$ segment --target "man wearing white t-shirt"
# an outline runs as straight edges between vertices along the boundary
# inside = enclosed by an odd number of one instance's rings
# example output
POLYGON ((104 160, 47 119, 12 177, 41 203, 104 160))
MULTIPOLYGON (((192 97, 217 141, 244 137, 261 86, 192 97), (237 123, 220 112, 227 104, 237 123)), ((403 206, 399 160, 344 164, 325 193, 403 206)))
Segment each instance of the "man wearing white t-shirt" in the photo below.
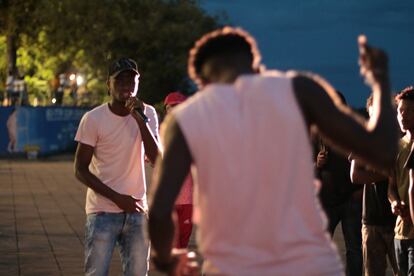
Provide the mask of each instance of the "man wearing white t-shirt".
POLYGON ((144 154, 153 164, 158 152, 158 145, 143 116, 144 109, 151 109, 136 98, 138 90, 139 76, 137 65, 132 59, 122 58, 113 63, 109 69, 107 85, 111 96, 111 101, 95 108, 84 115, 80 123, 75 139, 78 143, 75 159, 75 169, 76 177, 88 187, 86 199, 86 211, 87 217, 85 239, 85 275, 107 275, 115 243, 119 245, 123 275, 147 275, 148 265, 149 241, 144 237, 147 210, 146 187, 144 169, 144 154))
POLYGON ((296 73, 268 72, 259 73, 260 56, 254 40, 250 35, 239 29, 226 27, 208 34, 201 38, 190 52, 189 63, 190 76, 202 90, 172 111, 163 124, 161 134, 164 148, 162 160, 158 158, 153 183, 156 189, 150 212, 149 227, 153 253, 153 261, 158 269, 174 274, 194 272, 190 256, 176 254, 172 250, 174 226, 171 217, 175 200, 191 165, 194 173, 195 196, 194 203, 200 217, 193 220, 198 226, 197 243, 204 258, 203 269, 206 275, 343 275, 343 269, 336 251, 333 247, 326 232, 326 224, 315 194, 314 178, 309 130, 313 126, 336 147, 344 152, 352 151, 366 162, 379 169, 387 169, 391 167, 396 157, 398 136, 394 110, 390 100, 386 55, 381 50, 369 47, 364 36, 359 40, 361 72, 375 93, 375 116, 366 122, 347 107, 341 104, 335 91, 328 83, 316 76, 296 73))

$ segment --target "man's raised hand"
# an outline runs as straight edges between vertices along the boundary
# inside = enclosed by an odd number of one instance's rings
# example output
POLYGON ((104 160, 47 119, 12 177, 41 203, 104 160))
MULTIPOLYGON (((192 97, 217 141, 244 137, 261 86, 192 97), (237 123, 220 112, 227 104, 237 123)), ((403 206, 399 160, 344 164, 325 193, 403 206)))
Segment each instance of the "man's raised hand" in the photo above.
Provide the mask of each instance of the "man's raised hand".
POLYGON ((367 44, 367 39, 365 35, 359 35, 358 39, 359 57, 360 73, 364 78, 366 83, 372 87, 373 86, 380 85, 388 82, 388 59, 386 53, 382 50, 371 46, 367 44))

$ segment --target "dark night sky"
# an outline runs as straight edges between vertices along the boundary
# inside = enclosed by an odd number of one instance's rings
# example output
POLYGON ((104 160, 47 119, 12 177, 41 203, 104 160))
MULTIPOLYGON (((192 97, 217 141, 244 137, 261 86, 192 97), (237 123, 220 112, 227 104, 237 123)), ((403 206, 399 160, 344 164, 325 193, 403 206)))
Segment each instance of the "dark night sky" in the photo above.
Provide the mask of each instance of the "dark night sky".
POLYGON ((358 34, 364 33, 368 36, 368 40, 371 44, 380 46, 386 50, 390 58, 391 82, 394 92, 414 83, 414 15, 414 0, 302 0, 281 1, 275 0, 205 0, 200 3, 211 14, 216 14, 224 11, 228 17, 228 22, 232 25, 242 27, 251 33, 256 37, 263 56, 263 63, 269 68, 284 70, 291 69, 310 70, 323 76, 345 95, 349 104, 355 107, 365 106, 365 100, 370 92, 368 87, 364 85, 359 75, 357 64, 357 46, 356 42, 358 34))

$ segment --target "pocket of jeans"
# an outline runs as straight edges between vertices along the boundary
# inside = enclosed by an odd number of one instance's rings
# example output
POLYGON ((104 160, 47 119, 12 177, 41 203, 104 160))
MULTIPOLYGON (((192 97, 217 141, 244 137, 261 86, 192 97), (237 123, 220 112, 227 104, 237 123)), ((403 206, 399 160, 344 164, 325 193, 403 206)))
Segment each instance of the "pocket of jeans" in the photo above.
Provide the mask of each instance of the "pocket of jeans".
POLYGON ((97 212, 95 213, 91 213, 87 215, 86 230, 89 231, 98 231, 98 232, 107 227, 107 224, 110 223, 111 218, 107 216, 110 214, 106 212, 97 212))
POLYGON ((95 223, 96 217, 96 213, 89 213, 91 214, 87 214, 86 218, 85 227, 85 240, 87 244, 91 236, 93 231, 93 226, 95 223))
POLYGON ((109 239, 112 234, 110 234, 116 232, 120 225, 122 221, 116 214, 104 212, 89 214, 87 218, 87 226, 86 228, 87 236, 92 237, 95 239, 97 238, 103 240, 109 239))

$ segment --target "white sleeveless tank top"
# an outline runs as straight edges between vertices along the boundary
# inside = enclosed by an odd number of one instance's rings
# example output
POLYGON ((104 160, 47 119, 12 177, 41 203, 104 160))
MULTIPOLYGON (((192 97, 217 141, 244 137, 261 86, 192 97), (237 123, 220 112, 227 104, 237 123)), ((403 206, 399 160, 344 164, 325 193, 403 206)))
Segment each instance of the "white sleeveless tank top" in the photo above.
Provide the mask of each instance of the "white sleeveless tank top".
POLYGON ((311 149, 309 138, 303 117, 294 95, 291 79, 284 74, 276 72, 269 72, 259 75, 243 75, 232 85, 213 84, 208 86, 173 111, 190 149, 194 162, 193 167, 196 193, 195 204, 201 218, 195 220, 198 225, 197 239, 200 251, 205 258, 204 271, 208 275, 341 275, 343 270, 339 257, 325 230, 325 219, 316 196, 311 149))

